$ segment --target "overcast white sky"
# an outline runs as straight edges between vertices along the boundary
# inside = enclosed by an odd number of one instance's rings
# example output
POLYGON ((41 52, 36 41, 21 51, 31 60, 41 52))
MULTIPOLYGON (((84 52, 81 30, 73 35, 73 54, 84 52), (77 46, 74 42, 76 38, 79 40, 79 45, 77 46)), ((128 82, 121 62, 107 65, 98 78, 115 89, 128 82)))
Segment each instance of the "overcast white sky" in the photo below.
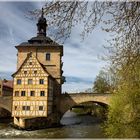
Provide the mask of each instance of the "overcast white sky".
MULTIPOLYGON (((79 92, 92 87, 94 79, 99 72, 106 64, 106 62, 105 62, 98 57, 104 56, 103 55, 105 51, 103 47, 103 46, 106 42, 106 41, 109 37, 109 35, 101 30, 99 26, 94 30, 92 34, 88 36, 85 40, 81 42, 81 39, 79 34, 81 30, 80 26, 73 28, 71 38, 66 41, 63 45, 64 45, 64 54, 63 58, 64 66, 63 64, 64 76, 65 76, 67 81, 63 86, 63 93, 64 91, 71 92, 79 92)), ((12 79, 11 74, 15 72, 16 70, 16 57, 17 51, 14 46, 15 46, 30 39, 31 37, 36 36, 36 25, 37 21, 26 18, 27 11, 42 7, 42 2, 0 2, 0 58, 0 77, 3 78, 12 79)))

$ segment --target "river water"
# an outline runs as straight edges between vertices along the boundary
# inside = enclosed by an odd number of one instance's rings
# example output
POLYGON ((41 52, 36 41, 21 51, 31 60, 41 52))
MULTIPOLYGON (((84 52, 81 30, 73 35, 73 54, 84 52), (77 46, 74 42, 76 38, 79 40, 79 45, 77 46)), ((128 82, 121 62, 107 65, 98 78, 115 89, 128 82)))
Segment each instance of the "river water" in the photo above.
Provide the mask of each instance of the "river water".
POLYGON ((50 128, 38 130, 33 131, 29 131, 17 130, 13 128, 8 124, 10 123, 0 123, 0 138, 105 138, 105 136, 101 128, 101 123, 98 119, 93 117, 94 116, 87 115, 81 116, 77 116, 75 113, 68 111, 64 116, 61 121, 61 124, 65 125, 64 126, 55 128, 50 128))

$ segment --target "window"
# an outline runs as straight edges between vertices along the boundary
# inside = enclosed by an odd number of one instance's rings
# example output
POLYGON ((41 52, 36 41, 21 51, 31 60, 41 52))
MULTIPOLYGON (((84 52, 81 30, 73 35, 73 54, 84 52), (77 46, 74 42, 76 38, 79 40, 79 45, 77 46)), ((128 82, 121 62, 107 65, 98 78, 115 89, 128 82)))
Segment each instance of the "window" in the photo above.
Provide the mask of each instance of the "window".
POLYGON ((24 71, 24 74, 27 74, 27 71, 24 71))
POLYGON ((25 96, 25 91, 21 91, 21 96, 25 96))
POLYGON ((30 110, 30 106, 22 106, 22 110, 30 110))
POLYGON ((15 106, 15 110, 17 110, 17 106, 15 106))
POLYGON ((22 110, 26 110, 26 106, 22 106, 22 110))
POLYGON ((50 61, 50 53, 46 53, 46 60, 49 61, 50 61))
POLYGON ((28 84, 32 84, 32 79, 28 79, 28 84))
POLYGON ((17 85, 21 85, 21 79, 17 79, 17 85))
POLYGON ((34 71, 34 74, 37 74, 37 71, 34 71))
POLYGON ((43 106, 39 106, 39 110, 43 110, 43 106))
POLYGON ((40 96, 45 96, 45 91, 40 91, 40 96))
POLYGON ((40 79, 39 82, 40 84, 44 84, 44 79, 40 79))
POLYGON ((19 91, 15 91, 15 96, 19 96, 19 91))
POLYGON ((32 65, 32 62, 29 62, 29 65, 32 65))
POLYGON ((31 91, 30 94, 30 96, 35 96, 35 91, 31 91))

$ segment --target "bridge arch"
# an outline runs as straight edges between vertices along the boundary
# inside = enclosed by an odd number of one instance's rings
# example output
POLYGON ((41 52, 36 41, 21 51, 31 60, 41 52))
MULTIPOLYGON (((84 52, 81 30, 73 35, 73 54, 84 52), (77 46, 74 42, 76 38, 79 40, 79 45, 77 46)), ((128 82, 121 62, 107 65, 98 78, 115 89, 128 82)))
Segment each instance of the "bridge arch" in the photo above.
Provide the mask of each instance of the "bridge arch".
POLYGON ((2 119, 12 118, 11 117, 11 111, 8 109, 4 107, 1 107, 0 105, 0 120, 1 121, 3 122, 3 120, 1 120, 2 119))
POLYGON ((0 108, 4 109, 10 112, 11 114, 11 109, 9 107, 2 104, 0 104, 0 108))
POLYGON ((72 107, 85 102, 93 102, 103 105, 108 105, 109 107, 109 102, 111 95, 109 94, 93 94, 89 93, 91 94, 82 93, 82 94, 80 93, 78 94, 62 94, 61 98, 60 107, 60 111, 61 117, 63 116, 65 112, 67 112, 71 107, 72 109, 72 107))

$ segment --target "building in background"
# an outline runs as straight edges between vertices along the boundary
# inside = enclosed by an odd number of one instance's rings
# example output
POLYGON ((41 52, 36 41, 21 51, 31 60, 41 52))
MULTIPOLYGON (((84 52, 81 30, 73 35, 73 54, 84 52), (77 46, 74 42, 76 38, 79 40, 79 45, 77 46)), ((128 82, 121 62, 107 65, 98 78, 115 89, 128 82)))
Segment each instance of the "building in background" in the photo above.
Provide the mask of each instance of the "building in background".
MULTIPOLYGON (((13 81, 12 80, 8 80, 4 79, 5 80, 0 80, 0 97, 4 98, 3 97, 5 98, 6 97, 9 96, 7 97, 12 96, 13 96, 13 81)), ((0 108, 0 118, 5 118, 3 119, 11 117, 11 113, 5 109, 4 108, 0 108)))
POLYGON ((0 80, 0 96, 12 96, 13 94, 13 81, 12 80, 8 80, 4 79, 5 80, 0 80))
POLYGON ((37 36, 32 38, 26 42, 22 43, 16 47, 18 51, 17 58, 17 71, 12 75, 14 79, 13 105, 12 110, 12 115, 14 118, 14 124, 22 128, 28 128, 43 124, 49 126, 53 124, 51 123, 56 123, 60 121, 59 114, 59 97, 61 94, 61 89, 64 82, 64 78, 62 75, 63 71, 62 70, 62 65, 63 47, 64 46, 60 45, 47 36, 46 35, 46 26, 47 28, 46 20, 43 15, 43 10, 42 15, 38 20, 37 27, 38 31, 37 36), (35 123, 38 119, 41 123, 35 123))

